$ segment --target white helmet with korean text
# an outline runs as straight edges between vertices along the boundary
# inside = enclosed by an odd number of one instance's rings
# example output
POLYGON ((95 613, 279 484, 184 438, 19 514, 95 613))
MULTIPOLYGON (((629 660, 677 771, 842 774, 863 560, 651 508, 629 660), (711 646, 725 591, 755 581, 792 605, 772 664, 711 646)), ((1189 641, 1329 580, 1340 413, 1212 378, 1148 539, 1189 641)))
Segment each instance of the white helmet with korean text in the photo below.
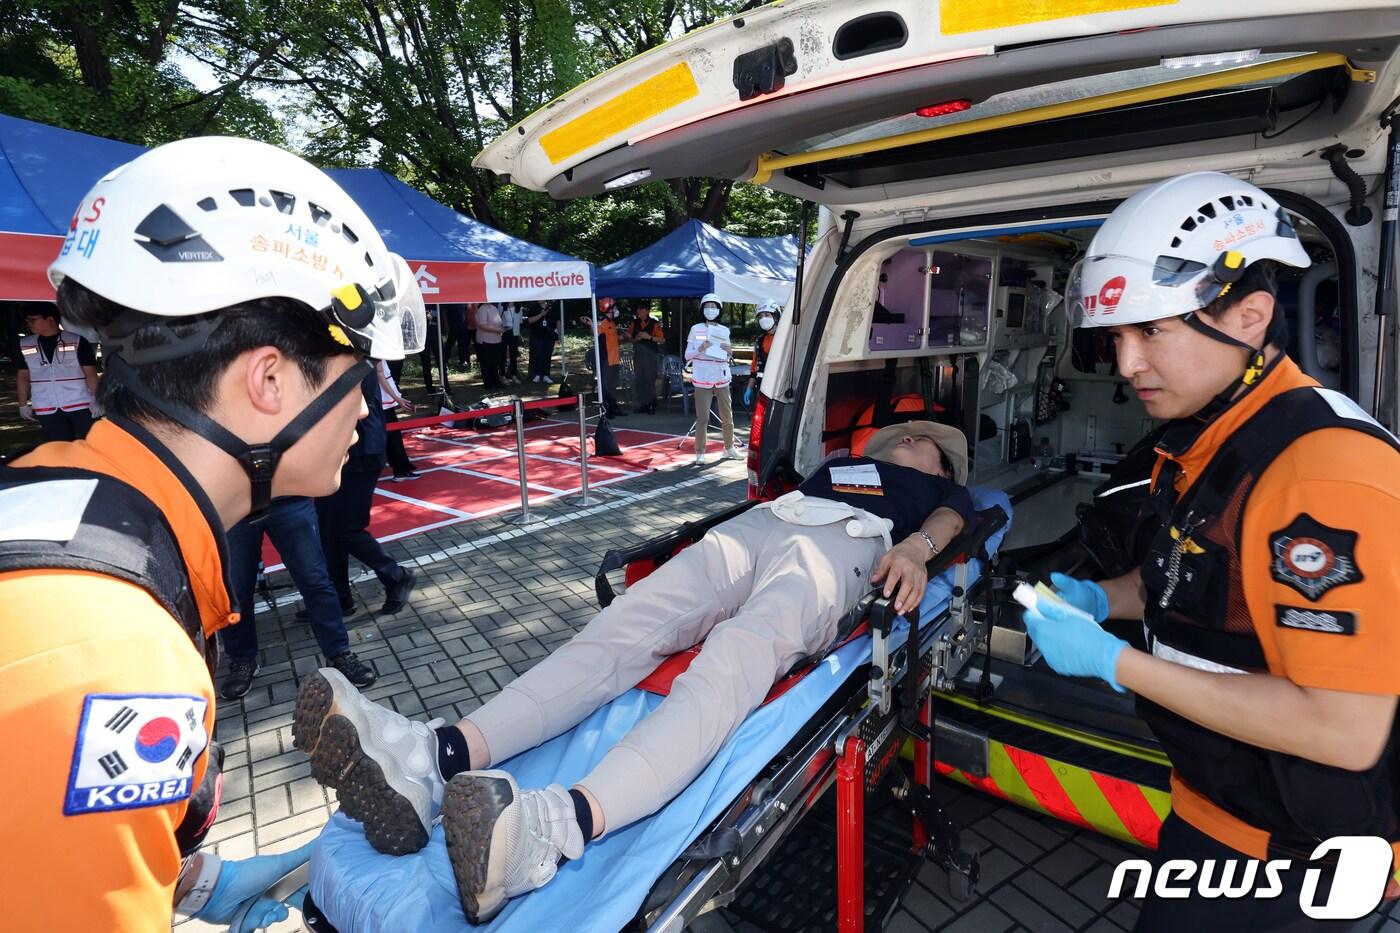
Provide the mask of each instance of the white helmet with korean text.
POLYGON ((1096 233, 1082 261, 1073 269, 1066 288, 1066 304, 1075 327, 1108 327, 1192 315, 1229 291, 1250 264, 1266 259, 1297 268, 1307 268, 1311 263, 1283 206, 1257 186, 1222 173, 1196 172, 1168 179, 1140 191, 1119 205, 1096 233))
MULTIPOLYGON (((374 224, 332 178, 297 156, 266 143, 232 137, 202 137, 176 141, 153 149, 102 177, 78 205, 59 256, 48 270, 55 289, 68 277, 109 301, 154 317, 189 318, 261 298, 294 298, 321 314, 337 339, 378 358, 399 359, 392 349, 401 339, 392 260, 374 224)), ((135 365, 155 358, 109 334, 88 333, 135 365)))

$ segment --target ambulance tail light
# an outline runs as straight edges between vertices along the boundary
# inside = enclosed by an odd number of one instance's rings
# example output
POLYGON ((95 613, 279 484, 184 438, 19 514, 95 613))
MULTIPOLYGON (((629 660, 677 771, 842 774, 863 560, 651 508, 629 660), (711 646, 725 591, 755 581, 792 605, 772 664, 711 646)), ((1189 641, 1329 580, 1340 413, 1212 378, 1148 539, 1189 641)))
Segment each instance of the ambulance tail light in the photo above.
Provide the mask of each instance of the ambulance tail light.
POLYGON ((759 474, 761 463, 761 445, 768 400, 760 390, 757 394, 750 427, 747 459, 748 483, 748 499, 763 499, 759 481, 759 474))

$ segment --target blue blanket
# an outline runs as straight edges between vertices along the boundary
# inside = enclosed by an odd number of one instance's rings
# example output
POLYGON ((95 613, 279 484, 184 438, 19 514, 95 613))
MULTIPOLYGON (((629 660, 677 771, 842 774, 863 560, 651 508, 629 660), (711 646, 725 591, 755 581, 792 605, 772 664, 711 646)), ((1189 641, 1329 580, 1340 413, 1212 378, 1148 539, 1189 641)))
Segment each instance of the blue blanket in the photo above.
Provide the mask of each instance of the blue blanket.
MULTIPOLYGON (((871 654, 867 636, 843 646, 782 697, 752 713, 696 780, 661 811, 590 844, 583 858, 566 863, 551 883, 527 896, 514 899, 485 929, 523 931, 568 930, 577 933, 614 933, 633 918, 657 878, 706 827, 718 817, 824 703, 871 654)), ((459 931, 469 927, 461 907, 440 824, 434 829, 427 847, 416 854, 397 857, 382 855, 371 849, 358 823, 336 813, 323 832, 311 863, 311 893, 317 905, 342 933, 398 930, 459 931)), ((568 787, 593 769, 612 745, 652 711, 664 698, 633 688, 569 731, 502 764, 525 787, 540 787, 555 781, 568 787)), ((922 619, 934 619, 946 608, 952 585, 952 571, 930 581, 921 609, 922 619)), ((1001 491, 972 489, 977 509, 999 505, 1010 515, 1010 502, 1001 491)), ((1007 529, 1003 528, 991 541, 988 549, 994 551, 1007 529)), ((899 645, 905 636, 902 620, 893 640, 899 645)), ((972 580, 981 571, 973 561, 972 580)))

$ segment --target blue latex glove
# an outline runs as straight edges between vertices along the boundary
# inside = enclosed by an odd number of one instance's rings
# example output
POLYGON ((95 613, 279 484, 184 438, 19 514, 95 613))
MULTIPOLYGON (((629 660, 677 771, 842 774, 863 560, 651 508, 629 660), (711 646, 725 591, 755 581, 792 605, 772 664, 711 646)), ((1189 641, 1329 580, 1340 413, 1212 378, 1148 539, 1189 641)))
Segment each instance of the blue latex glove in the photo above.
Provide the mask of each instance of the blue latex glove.
POLYGON ((1076 579, 1060 573, 1051 573, 1051 582, 1058 595, 1067 602, 1090 615, 1098 622, 1102 622, 1108 617, 1109 605, 1106 591, 1098 584, 1090 581, 1076 579))
POLYGON ((751 406, 754 398, 754 387, 750 386, 745 389, 743 397, 743 404, 746 406, 751 406))
MULTIPOLYGON (((220 873, 210 898, 195 917, 211 923, 228 923, 242 904, 252 898, 257 898, 286 874, 309 860, 316 844, 314 840, 301 847, 283 854, 258 856, 236 861, 224 861, 220 867, 220 873)), ((268 898, 269 902, 280 908, 285 918, 287 910, 281 904, 268 898)))
POLYGON ((237 927, 230 926, 229 933, 248 933, 265 928, 288 918, 289 914, 289 906, 294 906, 300 911, 309 886, 303 885, 283 901, 277 901, 270 897, 260 897, 237 927))
POLYGON ((1073 676, 1092 676, 1104 680, 1118 692, 1126 692, 1116 681, 1117 661, 1127 643, 1104 630, 1101 626, 1045 599, 1041 599, 1036 609, 1024 609, 1023 616, 1027 632, 1039 648, 1050 667, 1058 673, 1073 676))

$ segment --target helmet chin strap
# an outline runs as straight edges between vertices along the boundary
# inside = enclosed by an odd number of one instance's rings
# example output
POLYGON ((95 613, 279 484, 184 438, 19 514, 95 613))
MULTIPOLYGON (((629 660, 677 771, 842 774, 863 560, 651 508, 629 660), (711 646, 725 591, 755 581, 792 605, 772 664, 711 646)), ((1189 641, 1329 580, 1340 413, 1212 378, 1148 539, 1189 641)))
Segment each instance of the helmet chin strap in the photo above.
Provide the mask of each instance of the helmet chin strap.
POLYGON ((238 462, 248 476, 251 486, 251 509, 248 519, 255 523, 264 520, 270 503, 272 482, 281 456, 355 388, 374 370, 367 361, 359 361, 329 385, 267 443, 249 444, 202 413, 180 403, 159 397, 144 384, 131 366, 119 354, 108 358, 105 378, 114 379, 145 403, 158 410, 181 426, 213 444, 238 462))
POLYGON ((1228 386, 1194 416, 1203 420, 1210 420, 1234 403, 1241 388, 1248 393, 1272 366, 1266 362, 1263 346, 1254 347, 1225 333, 1221 330, 1206 323, 1198 311, 1183 315, 1182 320, 1195 331, 1218 342, 1244 349, 1251 355, 1239 381, 1228 386))

